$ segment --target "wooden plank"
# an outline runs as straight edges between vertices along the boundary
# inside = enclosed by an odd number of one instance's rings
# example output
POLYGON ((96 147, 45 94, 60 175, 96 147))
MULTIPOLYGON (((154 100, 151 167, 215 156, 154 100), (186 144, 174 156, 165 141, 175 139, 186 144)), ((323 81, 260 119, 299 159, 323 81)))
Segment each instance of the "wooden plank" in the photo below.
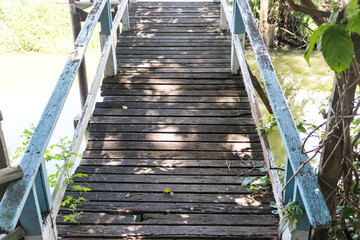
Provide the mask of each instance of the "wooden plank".
POLYGON ((179 68, 185 68, 190 67, 191 69, 202 68, 213 68, 211 67, 218 68, 225 68, 227 64, 229 68, 230 64, 231 63, 228 63, 224 61, 225 62, 219 63, 206 64, 204 63, 171 63, 173 64, 165 63, 159 63, 161 62, 155 63, 143 63, 145 62, 139 63, 128 63, 130 62, 118 64, 119 69, 120 68, 156 68, 174 68, 172 69, 179 68))
MULTIPOLYGON (((205 52, 214 51, 229 51, 230 49, 230 44, 227 48, 227 46, 220 46, 205 46, 207 47, 201 46, 176 46, 166 47, 166 51, 192 51, 190 52, 197 51, 207 51, 205 52)), ((165 51, 164 47, 158 46, 139 46, 129 47, 131 46, 122 47, 121 45, 117 47, 117 50, 121 53, 128 50, 132 50, 147 51, 149 50, 154 51, 165 51)))
POLYGON ((253 169, 253 167, 243 168, 231 168, 230 169, 225 164, 223 168, 165 168, 147 167, 128 167, 106 166, 78 166, 78 172, 89 174, 93 173, 102 174, 130 174, 139 175, 143 174, 154 175, 184 175, 182 176, 198 175, 205 176, 203 175, 226 176, 235 176, 239 175, 254 176, 261 176, 265 174, 258 169, 253 169))
MULTIPOLYGON (((128 175, 106 174, 88 174, 88 177, 74 178, 74 181, 80 184, 83 182, 92 183, 90 182, 98 183, 96 182, 109 183, 138 183, 169 184, 191 184, 198 183, 196 184, 229 185, 241 185, 245 178, 241 176, 221 176, 221 183, 218 176, 186 176, 188 177, 173 175, 168 176, 158 175, 128 175)), ((111 201, 120 201, 120 199, 111 199, 111 201)), ((155 162, 153 162, 152 167, 156 167, 155 162)), ((224 161, 222 166, 226 166, 224 161)), ((203 195, 202 199, 206 199, 203 195)), ((200 195, 199 199, 202 197, 200 195)), ((178 199, 175 200, 178 201, 178 199)))
POLYGON ((160 39, 148 38, 135 38, 123 37, 119 36, 118 45, 119 46, 125 46, 131 44, 154 44, 158 43, 165 44, 175 44, 170 46, 175 46, 178 44, 187 44, 185 43, 198 45, 199 44, 205 44, 202 46, 211 45, 209 46, 224 45, 229 45, 231 44, 231 40, 227 38, 221 39, 217 38, 217 40, 213 41, 209 39, 200 39, 200 38, 195 40, 179 38, 160 39))
MULTIPOLYGON (((263 158, 242 160, 238 159, 237 160, 231 159, 227 160, 209 159, 204 160, 200 159, 192 160, 194 159, 175 159, 177 160, 169 159, 166 160, 162 159, 107 159, 91 159, 83 158, 81 162, 82 166, 120 166, 137 167, 135 166, 144 167, 152 167, 156 166, 163 167, 169 167, 173 168, 178 167, 222 167, 227 166, 227 164, 231 167, 255 167, 259 168, 264 167, 263 158)), ((88 178, 84 178, 86 182, 88 178)))
MULTIPOLYGON (((122 74, 121 79, 151 79, 195 79, 193 80, 204 79, 208 80, 211 79, 221 79, 232 78, 232 76, 230 72, 226 72, 228 73, 184 73, 180 74, 182 76, 179 76, 178 72, 177 74, 167 73, 152 73, 128 74, 122 74)), ((116 77, 113 79, 119 78, 121 77, 116 77)))
POLYGON ((224 96, 205 96, 207 97, 199 96, 190 96, 192 97, 184 96, 105 96, 103 101, 116 102, 114 101, 135 102, 145 102, 168 103, 239 103, 246 102, 249 100, 245 97, 240 97, 236 96, 232 97, 224 96))
POLYGON ((172 50, 174 51, 168 50, 159 50, 157 51, 150 48, 148 49, 130 49, 122 50, 118 49, 116 50, 116 54, 123 55, 201 55, 199 56, 205 55, 209 55, 213 57, 214 59, 218 55, 223 55, 229 53, 230 55, 230 49, 226 50, 208 50, 210 51, 194 50, 189 51, 183 50, 172 50))
POLYGON ((130 132, 134 133, 138 132, 149 133, 149 132, 156 133, 221 133, 226 134, 230 133, 237 134, 251 134, 256 133, 255 126, 225 125, 179 125, 173 126, 157 124, 150 125, 144 124, 139 125, 137 124, 128 124, 124 125, 112 124, 97 124, 91 123, 88 131, 97 132, 112 132, 110 133, 119 132, 130 132))
POLYGON ((226 55, 215 55, 217 56, 211 55, 175 55, 177 54, 169 55, 135 55, 129 54, 131 55, 124 55, 120 54, 116 56, 119 59, 123 58, 128 59, 228 59, 230 58, 226 55))
POLYGON ((169 227, 168 225, 164 226, 146 226, 138 227, 133 225, 111 226, 113 225, 105 226, 98 226, 94 225, 80 226, 74 227, 62 225, 58 226, 62 239, 69 235, 73 237, 86 237, 90 231, 92 237, 102 238, 106 237, 119 238, 143 238, 143 237, 155 239, 166 238, 174 239, 185 236, 188 239, 216 239, 220 237, 234 237, 260 239, 274 239, 277 235, 277 230, 275 227, 265 226, 260 227, 252 226, 224 226, 220 227, 216 226, 175 226, 169 227))
POLYGON ((241 110, 250 109, 248 105, 243 103, 247 103, 248 102, 236 103, 182 103, 180 104, 168 102, 167 103, 139 102, 114 101, 109 101, 105 102, 100 102, 96 103, 96 108, 112 108, 114 109, 119 108, 123 108, 125 106, 129 109, 224 109, 233 109, 235 108, 241 110))
POLYGON ((117 123, 118 124, 150 124, 173 125, 178 125, 176 124, 185 125, 183 124, 201 125, 249 125, 253 126, 254 124, 253 119, 249 117, 250 118, 220 118, 216 117, 212 118, 187 117, 145 117, 118 117, 98 116, 94 116, 91 121, 91 123, 113 124, 117 123))
POLYGON ((90 133, 88 140, 91 141, 115 141, 117 140, 132 141, 185 141, 190 142, 188 141, 205 142, 259 142, 259 138, 256 134, 250 135, 228 134, 201 134, 197 133, 193 134, 165 133, 90 133))
POLYGON ((225 159, 232 160, 238 160, 239 156, 243 159, 258 159, 263 158, 263 153, 253 150, 249 151, 235 152, 222 152, 188 151, 133 151, 105 150, 86 150, 83 154, 83 158, 94 159, 114 158, 123 159, 199 159, 197 160, 205 159, 203 160, 212 159, 216 159, 221 160, 225 159))
POLYGON ((213 91, 199 90, 192 91, 188 90, 184 91, 177 90, 179 91, 171 91, 171 92, 164 90, 136 90, 128 91, 130 90, 109 89, 103 89, 102 94, 102 96, 110 95, 115 96, 147 96, 145 95, 154 96, 240 96, 246 96, 246 91, 226 90, 213 91))
POLYGON ((121 108, 117 109, 100 109, 102 108, 94 110, 93 116, 143 116, 147 117, 151 116, 151 117, 155 116, 168 117, 187 117, 191 116, 198 117, 240 117, 247 116, 251 115, 251 111, 247 110, 194 110, 172 109, 125 109, 121 108))
MULTIPOLYGON (((226 215, 220 214, 171 214, 156 214, 146 213, 142 215, 144 221, 140 222, 135 222, 132 215, 113 215, 105 213, 89 213, 85 212, 80 218, 81 225, 145 225, 164 225, 171 223, 174 225, 197 225, 220 226, 272 226, 277 225, 278 219, 271 215, 250 215, 230 214, 226 215)), ((65 225, 62 220, 65 215, 60 215, 60 219, 58 220, 57 225, 65 225)))
POLYGON ((168 142, 164 141, 160 142, 155 142, 133 141, 135 142, 127 141, 89 141, 87 145, 87 149, 91 149, 117 150, 169 150, 198 151, 241 151, 245 149, 249 149, 260 150, 262 146, 258 143, 221 143, 197 142, 168 142))
MULTIPOLYGON (((199 34, 198 36, 185 34, 186 35, 180 36, 179 35, 173 36, 153 36, 155 35, 149 36, 141 36, 142 39, 147 40, 145 39, 158 40, 203 40, 214 40, 212 41, 219 40, 229 40, 229 37, 225 35, 220 36, 218 35, 212 35, 214 36, 208 35, 203 35, 199 34)), ((134 39, 138 39, 139 37, 140 36, 133 35, 123 36, 121 34, 117 40, 121 42, 123 38, 130 39, 128 40, 134 39)))
POLYGON ((150 67, 152 68, 140 68, 136 69, 132 68, 119 68, 118 71, 119 74, 129 74, 136 73, 134 74, 141 73, 190 73, 209 73, 207 72, 212 71, 215 73, 224 73, 228 72, 228 69, 223 67, 219 68, 214 67, 212 68, 201 68, 203 67, 197 68, 164 68, 158 67, 160 68, 156 68, 150 67))
POLYGON ((170 91, 185 91, 185 90, 189 91, 204 90, 208 91, 217 90, 230 90, 239 89, 240 86, 238 86, 234 84, 215 84, 217 85, 209 84, 198 84, 194 85, 186 84, 106 84, 106 83, 102 85, 102 89, 116 89, 121 90, 125 89, 130 90, 148 90, 161 91, 165 90, 170 91))
MULTIPOLYGON (((145 212, 154 213, 199 213, 218 213, 231 212, 234 214, 271 214, 271 207, 266 204, 258 206, 246 206, 229 204, 205 203, 201 204, 193 203, 166 203, 140 202, 135 204, 127 202, 81 202, 78 206, 78 211, 91 212, 102 212, 118 214, 129 213, 141 213, 145 212)), ((170 196, 164 194, 164 198, 170 198, 170 196)), ((174 190, 175 194, 178 192, 174 190)))

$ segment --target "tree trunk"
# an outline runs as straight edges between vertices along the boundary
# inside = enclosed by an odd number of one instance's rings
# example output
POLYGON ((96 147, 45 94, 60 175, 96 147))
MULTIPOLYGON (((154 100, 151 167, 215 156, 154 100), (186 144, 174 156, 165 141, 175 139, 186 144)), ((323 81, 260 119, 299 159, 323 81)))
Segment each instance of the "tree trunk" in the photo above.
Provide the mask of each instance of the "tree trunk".
POLYGON ((269 30, 268 23, 268 18, 269 4, 269 0, 261 0, 260 3, 260 8, 259 25, 259 29, 262 37, 266 46, 269 47, 271 42, 269 37, 268 30, 269 30))

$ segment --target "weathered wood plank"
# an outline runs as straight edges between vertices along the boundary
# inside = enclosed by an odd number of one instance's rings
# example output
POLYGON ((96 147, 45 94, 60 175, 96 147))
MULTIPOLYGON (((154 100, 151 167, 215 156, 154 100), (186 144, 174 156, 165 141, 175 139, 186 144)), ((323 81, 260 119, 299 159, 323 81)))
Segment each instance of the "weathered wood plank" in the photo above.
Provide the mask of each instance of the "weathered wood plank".
MULTIPOLYGON (((227 204, 209 203, 198 204, 196 203, 166 203, 140 202, 135 204, 127 202, 81 202, 78 206, 78 211, 91 212, 104 212, 117 214, 132 213, 141 213, 145 212, 154 213, 199 213, 218 213, 231 212, 234 214, 238 213, 241 214, 271 214, 271 207, 266 204, 258 206, 248 206, 227 204)), ((169 195, 164 194, 164 197, 170 198, 169 195)), ((224 192, 227 192, 226 187, 224 187, 224 192)), ((175 194, 178 192, 174 190, 175 194)), ((67 208, 61 208, 64 210, 67 208)))
POLYGON ((228 134, 201 134, 197 133, 193 134, 165 133, 91 133, 88 138, 89 141, 114 141, 118 140, 127 141, 165 141, 188 142, 194 142, 192 141, 201 142, 254 142, 259 142, 259 138, 256 134, 250 135, 228 134))
POLYGON ((250 150, 239 152, 222 152, 188 151, 136 151, 102 150, 88 150, 83 153, 83 158, 94 159, 114 158, 123 159, 199 159, 197 160, 205 159, 203 160, 212 159, 216 159, 221 160, 225 159, 232 160, 230 159, 238 160, 239 156, 243 159, 258 159, 263 158, 263 153, 258 151, 250 150))
MULTIPOLYGON (((85 182, 89 183, 92 182, 120 183, 138 183, 169 184, 195 184, 193 183, 201 184, 234 185, 241 185, 245 177, 239 176, 223 176, 219 184, 219 176, 186 176, 188 177, 172 175, 168 176, 158 175, 128 175, 106 174, 88 174, 88 177, 74 178, 74 181, 78 183, 85 182)), ((158 166, 153 161, 152 167, 156 167, 163 168, 158 166)), ((222 166, 226 166, 225 160, 222 166)), ((112 199, 114 202, 120 199, 112 199)), ((250 164, 246 167, 252 167, 250 164)), ((202 198, 206 199, 203 195, 202 198)))
POLYGON ((193 110, 171 109, 125 109, 121 108, 117 109, 100 109, 102 108, 94 110, 93 116, 147 116, 145 117, 152 116, 171 117, 175 116, 176 117, 187 117, 191 116, 202 117, 240 117, 247 116, 251 115, 251 111, 247 110, 193 110))
POLYGON ((233 96, 235 97, 221 96, 205 96, 207 97, 199 96, 190 96, 192 97, 184 96, 105 96, 103 101, 113 101, 136 102, 150 102, 165 103, 163 102, 172 103, 237 103, 249 101, 246 97, 239 97, 233 96))
POLYGON ((260 170, 252 167, 243 168, 245 167, 232 168, 228 168, 226 164, 221 168, 186 168, 168 167, 156 168, 156 164, 152 167, 129 167, 107 166, 78 166, 78 172, 89 174, 97 173, 98 174, 130 174, 139 175, 143 174, 152 175, 185 175, 183 176, 197 175, 206 176, 204 175, 223 176, 235 176, 239 175, 260 176, 264 175, 260 170))
MULTIPOLYGON (((236 159, 238 160, 231 159, 227 160, 209 159, 195 159, 197 160, 189 159, 175 159, 177 160, 169 159, 166 160, 162 159, 101 159, 91 159, 83 158, 81 162, 82 166, 124 166, 137 167, 135 166, 144 167, 154 167, 154 166, 175 168, 176 167, 222 167, 226 166, 235 167, 255 167, 259 168, 264 167, 263 158, 256 158, 244 160, 236 159)), ((87 182, 87 177, 83 179, 87 182)), ((224 179, 222 177, 222 182, 224 179)))
POLYGON ((125 106, 129 109, 191 109, 223 109, 221 110, 228 109, 233 109, 235 108, 241 110, 250 109, 248 105, 243 103, 247 103, 246 101, 241 103, 182 103, 180 104, 168 102, 166 103, 139 102, 114 101, 108 101, 106 102, 99 102, 96 104, 96 108, 112 108, 114 109, 119 108, 123 108, 125 106))
MULTIPOLYGON (((81 225, 130 225, 165 225, 169 223, 176 225, 197 225, 220 226, 273 226, 277 224, 278 220, 274 216, 268 215, 250 215, 230 214, 226 215, 216 214, 167 214, 154 214, 146 213, 142 215, 144 221, 140 222, 135 222, 132 215, 113 215, 105 213, 89 213, 85 212, 80 218, 81 225)), ((60 219, 58 220, 57 225, 65 225, 62 220, 64 216, 60 214, 60 219)))
POLYGON ((226 134, 231 133, 236 134, 252 134, 256 133, 255 126, 225 125, 179 125, 173 126, 157 124, 150 125, 144 124, 139 125, 135 124, 120 125, 116 124, 97 124, 91 123, 88 131, 97 132, 134 132, 140 132, 149 133, 147 132, 156 133, 221 133, 226 134))
POLYGON ((221 227, 215 226, 173 226, 169 228, 169 226, 144 226, 140 227, 132 225, 112 226, 113 225, 105 226, 80 226, 74 227, 70 226, 60 225, 58 227, 62 237, 64 238, 68 235, 74 237, 86 237, 90 231, 92 237, 102 238, 106 237, 127 238, 138 238, 149 237, 153 239, 166 238, 174 239, 185 236, 185 239, 217 239, 220 237, 235 237, 251 239, 274 239, 276 236, 276 228, 268 226, 257 227, 253 226, 225 226, 221 227))
POLYGON ((224 85, 198 84, 199 85, 182 84, 129 84, 103 84, 102 89, 114 89, 125 90, 123 89, 132 90, 144 90, 165 91, 163 90, 172 91, 189 91, 204 90, 208 91, 219 90, 233 90, 235 89, 244 90, 239 87, 241 86, 231 85, 222 84, 224 85))
POLYGON ((142 96, 146 95, 153 96, 240 96, 246 96, 246 92, 244 91, 230 90, 218 90, 220 91, 212 90, 214 91, 208 90, 210 91, 204 90, 197 90, 193 91, 189 90, 183 91, 179 90, 170 92, 165 90, 131 90, 133 91, 114 89, 103 89, 102 94, 102 96, 108 95, 117 96, 142 96))
POLYGON ((91 121, 91 123, 114 124, 114 123, 123 124, 149 124, 172 125, 179 125, 177 124, 183 125, 185 124, 198 125, 249 125, 253 126, 254 123, 252 118, 222 118, 216 117, 210 118, 188 117, 118 117, 98 116, 94 116, 91 121))

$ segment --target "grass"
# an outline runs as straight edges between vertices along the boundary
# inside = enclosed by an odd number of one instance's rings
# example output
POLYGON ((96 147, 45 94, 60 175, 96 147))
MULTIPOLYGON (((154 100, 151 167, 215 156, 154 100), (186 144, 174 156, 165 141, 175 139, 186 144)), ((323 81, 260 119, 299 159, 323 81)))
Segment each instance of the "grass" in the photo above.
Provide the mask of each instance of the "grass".
MULTIPOLYGON (((69 9, 68 4, 57 4, 55 0, 13 0, 9 1, 0 1, 0 53, 25 52, 37 52, 53 54, 68 54, 73 46, 69 9)), ((99 45, 97 38, 92 40, 89 46, 90 50, 98 49, 99 45)))

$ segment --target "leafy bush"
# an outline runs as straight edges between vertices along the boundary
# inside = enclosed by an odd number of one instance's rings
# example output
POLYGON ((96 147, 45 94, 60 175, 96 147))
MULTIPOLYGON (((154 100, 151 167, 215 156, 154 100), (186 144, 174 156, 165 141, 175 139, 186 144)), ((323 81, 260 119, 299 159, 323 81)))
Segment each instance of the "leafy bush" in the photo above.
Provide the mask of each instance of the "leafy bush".
MULTIPOLYGON (((73 42, 71 30, 71 26, 69 12, 69 8, 67 4, 57 4, 55 0, 12 0, 10 1, 0 1, 0 52, 38 52, 49 53, 68 54, 72 48, 73 42)), ((90 44, 90 50, 99 47, 98 39, 90 44)))

